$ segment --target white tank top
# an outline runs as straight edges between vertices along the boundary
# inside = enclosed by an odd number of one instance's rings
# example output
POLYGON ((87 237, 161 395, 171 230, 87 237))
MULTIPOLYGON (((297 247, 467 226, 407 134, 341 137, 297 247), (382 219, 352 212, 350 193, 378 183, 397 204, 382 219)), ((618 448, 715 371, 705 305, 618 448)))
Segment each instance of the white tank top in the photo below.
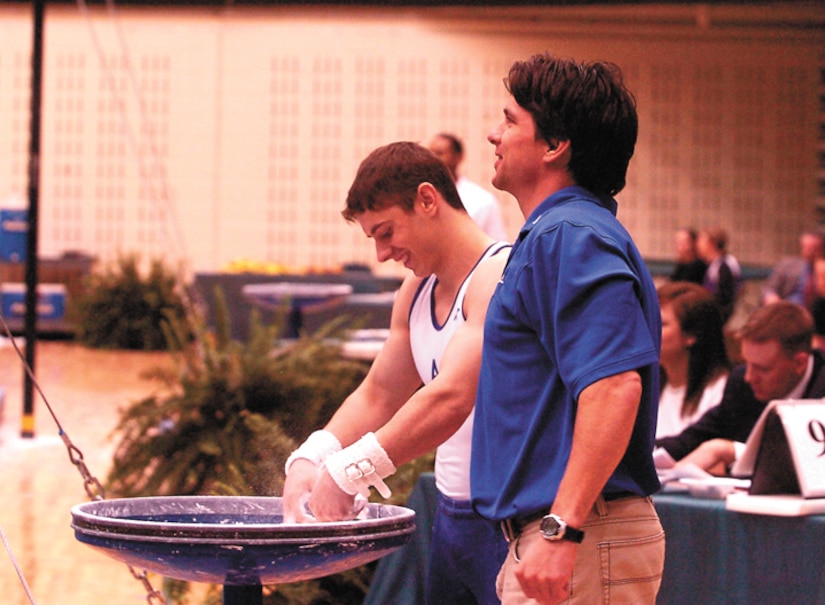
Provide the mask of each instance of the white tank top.
MULTIPOLYGON (((504 242, 497 242, 488 248, 464 280, 457 293, 449 316, 443 325, 439 325, 435 314, 434 289, 438 282, 436 275, 431 275, 422 282, 414 297, 409 314, 409 323, 411 351, 419 374, 424 384, 429 384, 438 373, 440 361, 444 351, 455 330, 465 322, 463 303, 470 278, 480 262, 510 245, 504 242)), ((456 500, 468 500, 470 496, 470 464, 473 418, 475 413, 471 413, 460 428, 436 449, 435 470, 436 486, 443 495, 456 500)))

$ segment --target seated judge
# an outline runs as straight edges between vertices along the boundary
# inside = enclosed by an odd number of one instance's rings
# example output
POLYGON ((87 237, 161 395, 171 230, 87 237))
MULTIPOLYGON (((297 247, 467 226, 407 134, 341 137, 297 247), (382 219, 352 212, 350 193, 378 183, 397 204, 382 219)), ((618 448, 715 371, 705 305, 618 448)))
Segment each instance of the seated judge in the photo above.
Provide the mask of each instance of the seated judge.
POLYGON ((666 469, 674 460, 681 464, 692 463, 707 471, 720 474, 732 464, 744 449, 744 444, 760 415, 768 403, 775 399, 797 399, 820 398, 825 396, 825 360, 821 352, 812 348, 814 330, 812 317, 804 307, 784 300, 774 304, 762 307, 753 312, 738 334, 744 363, 733 370, 727 382, 721 402, 676 436, 657 439, 656 465, 666 469))
POLYGON ((726 348, 721 311, 713 295, 700 285, 684 281, 663 283, 658 289, 662 320, 662 330, 660 362, 662 378, 656 434, 656 438, 676 435, 696 421, 707 411, 721 401, 731 366, 726 348))

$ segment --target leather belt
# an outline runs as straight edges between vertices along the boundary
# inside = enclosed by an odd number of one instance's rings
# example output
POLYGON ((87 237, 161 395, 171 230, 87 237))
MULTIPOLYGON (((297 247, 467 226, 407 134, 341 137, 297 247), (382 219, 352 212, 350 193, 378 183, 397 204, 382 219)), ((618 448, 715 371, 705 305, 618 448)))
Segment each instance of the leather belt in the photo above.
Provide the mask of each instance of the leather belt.
POLYGON ((543 518, 548 512, 544 511, 540 511, 529 515, 519 516, 506 519, 500 522, 501 529, 506 541, 509 543, 517 539, 527 525, 543 518))
MULTIPOLYGON (((507 542, 511 542, 519 537, 526 526, 541 519, 549 513, 549 507, 547 511, 543 510, 534 513, 521 516, 511 517, 500 522, 500 526, 503 534, 507 542)), ((620 491, 601 495, 606 502, 610 502, 625 498, 637 496, 636 494, 626 491, 620 491)))

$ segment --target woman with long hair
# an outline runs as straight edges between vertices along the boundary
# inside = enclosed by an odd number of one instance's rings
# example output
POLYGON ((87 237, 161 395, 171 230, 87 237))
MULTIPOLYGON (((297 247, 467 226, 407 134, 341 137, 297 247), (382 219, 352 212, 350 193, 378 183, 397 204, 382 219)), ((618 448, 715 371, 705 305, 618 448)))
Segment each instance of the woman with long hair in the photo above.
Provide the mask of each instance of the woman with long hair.
POLYGON ((662 382, 656 436, 658 438, 677 434, 696 420, 708 409, 718 404, 721 398, 731 366, 725 343, 722 313, 713 295, 700 285, 686 282, 668 282, 657 288, 662 316, 662 340, 660 364, 662 373, 662 382))

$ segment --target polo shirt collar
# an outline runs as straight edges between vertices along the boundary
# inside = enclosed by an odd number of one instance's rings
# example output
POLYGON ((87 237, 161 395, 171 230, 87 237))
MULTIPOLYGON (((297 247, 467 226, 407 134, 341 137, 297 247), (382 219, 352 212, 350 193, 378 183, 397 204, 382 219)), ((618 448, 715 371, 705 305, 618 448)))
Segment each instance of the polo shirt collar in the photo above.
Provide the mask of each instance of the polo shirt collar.
POLYGON ((617 203, 615 199, 611 197, 605 198, 599 198, 585 188, 578 186, 571 186, 562 189, 554 193, 541 202, 528 217, 519 234, 519 239, 523 239, 541 219, 544 214, 555 207, 571 201, 578 201, 589 200, 611 212, 615 216, 617 213, 617 203))

